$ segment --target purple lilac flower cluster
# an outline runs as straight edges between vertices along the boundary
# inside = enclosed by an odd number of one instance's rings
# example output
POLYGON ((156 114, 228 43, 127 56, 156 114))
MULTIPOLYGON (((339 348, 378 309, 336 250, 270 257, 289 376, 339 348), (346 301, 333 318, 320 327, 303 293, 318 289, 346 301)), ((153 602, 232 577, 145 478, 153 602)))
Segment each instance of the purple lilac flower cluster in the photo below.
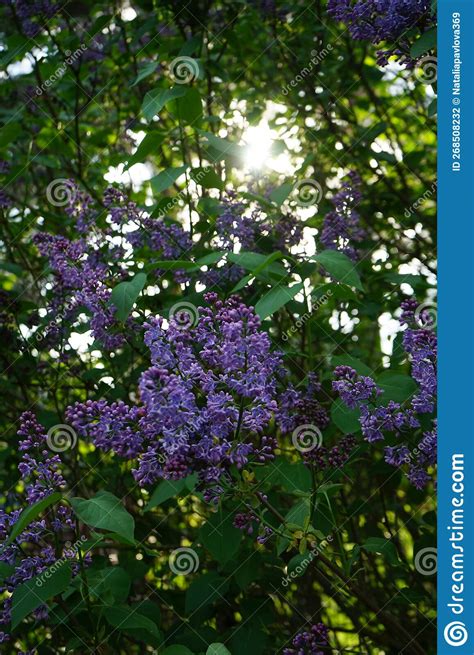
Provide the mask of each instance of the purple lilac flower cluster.
POLYGON ((43 256, 47 257, 54 275, 54 285, 51 303, 48 308, 48 315, 51 319, 48 325, 47 334, 49 340, 59 342, 64 336, 65 326, 74 322, 81 309, 86 308, 91 314, 91 328, 93 336, 104 344, 104 348, 112 350, 123 344, 122 334, 114 334, 111 330, 115 325, 114 315, 115 309, 110 303, 111 290, 107 285, 108 272, 105 263, 101 260, 99 252, 84 239, 73 241, 61 236, 39 233, 33 239, 43 256), (57 322, 56 316, 61 317, 61 322, 57 322))
POLYGON ((326 625, 322 623, 313 624, 308 630, 301 631, 296 635, 292 641, 292 647, 283 649, 283 655, 323 655, 327 652, 329 631, 326 625))
POLYGON ((359 255, 356 244, 361 242, 365 237, 365 232, 360 225, 360 216, 356 209, 362 199, 362 195, 360 190, 361 180, 356 172, 352 171, 348 174, 349 180, 344 182, 340 191, 330 200, 335 208, 324 217, 320 238, 321 243, 328 249, 341 251, 354 261, 358 259, 359 255))
MULTIPOLYGON (((245 251, 260 252, 258 242, 261 237, 271 238, 277 249, 286 252, 300 243, 303 237, 303 226, 297 218, 290 214, 282 214, 277 221, 272 222, 261 209, 257 208, 250 210, 245 203, 237 200, 235 192, 229 191, 226 198, 222 202, 219 215, 216 221, 216 247, 225 251, 234 252, 237 246, 245 251)), ((222 266, 208 271, 201 275, 201 281, 208 286, 223 285, 236 282, 245 275, 245 270, 236 264, 226 263, 222 266)))
POLYGON ((403 345, 404 349, 410 357, 412 368, 412 376, 419 386, 420 391, 413 399, 412 404, 414 409, 419 413, 430 413, 434 412, 435 399, 437 392, 437 337, 431 325, 431 318, 422 310, 417 317, 418 304, 416 299, 407 299, 401 303, 402 314, 400 320, 401 326, 407 326, 403 334, 403 345))
POLYGON ((286 251, 299 244, 303 236, 303 227, 300 220, 290 214, 283 214, 273 223, 260 208, 255 208, 249 211, 245 203, 238 201, 234 192, 228 192, 227 197, 222 201, 221 212, 216 222, 216 231, 218 239, 218 245, 224 249, 232 251, 235 245, 239 244, 243 250, 256 250, 259 238, 263 236, 272 237, 279 248, 286 251))
POLYGON ((277 419, 282 430, 287 433, 291 432, 300 425, 308 424, 313 425, 321 430, 327 427, 330 421, 329 415, 321 403, 318 398, 322 388, 321 384, 316 373, 309 373, 307 377, 307 385, 304 392, 298 392, 290 383, 287 389, 282 393, 279 399, 279 408, 277 414, 277 419))
MULTIPOLYGON (((2 187, 0 187, 0 209, 8 209, 12 204, 10 199, 7 195, 2 187)), ((8 173, 10 169, 10 166, 8 162, 4 160, 0 160, 0 176, 8 173)))
POLYGON ((58 12, 60 5, 49 0, 2 0, 2 3, 10 8, 12 15, 20 21, 22 30, 26 36, 32 38, 38 35, 42 28, 42 24, 47 20, 51 18, 58 12))
MULTIPOLYGON (((0 615, 0 627, 5 628, 0 633, 0 643, 8 641, 10 637, 6 630, 10 622, 12 602, 11 595, 17 586, 47 570, 61 558, 66 558, 73 563, 73 574, 77 573, 76 554, 69 547, 69 543, 63 538, 73 534, 74 525, 71 510, 64 506, 60 505, 46 517, 32 522, 12 543, 0 550, 0 562, 10 567, 10 571, 1 582, 0 593, 8 592, 8 597, 4 599, 0 615)), ((25 412, 22 416, 18 434, 21 438, 19 449, 23 454, 18 468, 25 486, 26 503, 30 505, 64 488, 66 483, 59 469, 60 459, 58 455, 51 455, 47 445, 47 434, 31 412, 25 412)), ((5 541, 22 512, 18 508, 7 511, 0 508, 0 540, 5 541)), ((44 605, 33 612, 35 619, 42 620, 47 618, 47 609, 44 605)), ((14 499, 9 501, 15 506, 14 499)))
POLYGON ((330 448, 324 446, 320 446, 304 453, 304 457, 307 462, 310 462, 320 470, 335 469, 341 468, 351 457, 357 445, 357 441, 354 435, 349 434, 341 438, 338 443, 330 448))
MULTIPOLYGON (((48 258, 54 277, 54 285, 48 313, 49 321, 47 331, 48 341, 58 343, 64 336, 65 325, 72 325, 84 307, 91 315, 90 325, 93 336, 108 350, 113 350, 124 344, 124 336, 114 316, 115 308, 110 301, 113 286, 128 276, 127 271, 121 264, 130 248, 148 245, 159 259, 179 259, 183 252, 190 249, 192 242, 179 225, 167 225, 164 221, 143 215, 135 203, 129 201, 121 191, 109 186, 104 193, 103 202, 106 212, 106 227, 99 228, 100 213, 96 210, 92 198, 69 180, 64 188, 68 201, 66 212, 74 221, 77 229, 81 236, 74 241, 61 236, 42 233, 35 235, 34 240, 42 255, 48 258)), ((136 326, 130 318, 126 326, 134 330, 136 326)))
POLYGON ((404 35, 412 29, 424 31, 434 24, 431 0, 328 0, 328 12, 335 19, 342 22, 348 27, 351 37, 357 40, 367 40, 376 45, 384 41, 391 42, 397 42, 397 46, 378 52, 378 64, 387 65, 389 56, 398 56, 406 63, 410 64, 409 49, 409 41, 404 35))
MULTIPOLYGON (((347 407, 360 410, 360 423, 363 436, 370 443, 385 439, 385 433, 393 433, 398 437, 409 429, 416 429, 420 427, 418 414, 430 414, 434 411, 437 390, 436 383, 437 341, 436 334, 430 329, 418 326, 416 316, 418 304, 415 299, 409 299, 401 303, 402 313, 400 321, 403 326, 408 326, 403 333, 403 346, 410 359, 412 377, 418 383, 419 392, 412 398, 410 407, 403 407, 398 403, 390 400, 385 406, 379 401, 382 391, 371 377, 360 375, 350 366, 337 366, 334 372, 333 388, 340 396, 347 407)), ((417 489, 423 488, 431 478, 426 469, 435 466, 437 449, 436 444, 437 425, 434 420, 432 430, 424 433, 422 439, 416 448, 410 449, 405 443, 385 447, 385 461, 394 466, 408 465, 408 478, 417 489)))
POLYGON ((252 535, 254 532, 254 525, 258 526, 258 530, 257 543, 264 545, 274 533, 271 527, 262 524, 260 517, 252 510, 248 510, 250 511, 237 513, 234 518, 233 524, 237 529, 244 530, 248 535, 252 535))
POLYGON ((173 317, 166 329, 161 318, 152 318, 146 326, 145 341, 151 352, 151 367, 142 374, 139 384, 141 404, 137 406, 99 401, 79 402, 67 409, 67 420, 82 437, 91 439, 96 446, 128 458, 139 458, 133 475, 141 485, 150 485, 160 478, 179 479, 196 472, 208 498, 214 499, 229 482, 228 469, 232 465, 242 469, 250 460, 264 462, 273 458, 276 441, 266 433, 275 415, 280 425, 288 425, 288 420, 278 408, 278 383, 284 379, 280 353, 272 352, 269 336, 260 328, 260 320, 252 309, 233 297, 222 303, 214 292, 204 296, 208 306, 198 308, 199 318, 196 326, 184 330, 180 321, 173 317))

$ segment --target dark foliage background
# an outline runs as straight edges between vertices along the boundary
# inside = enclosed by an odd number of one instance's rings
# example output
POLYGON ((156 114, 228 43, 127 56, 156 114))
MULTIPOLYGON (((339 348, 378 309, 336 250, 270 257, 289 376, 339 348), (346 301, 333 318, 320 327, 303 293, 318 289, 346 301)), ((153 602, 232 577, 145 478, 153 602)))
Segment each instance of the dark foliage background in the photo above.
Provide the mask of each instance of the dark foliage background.
MULTIPOLYGON (((324 2, 142 2, 2 2, 0 103, 1 213, 1 379, 0 474, 3 600, 2 653, 140 653, 242 655, 333 652, 422 654, 435 652, 435 586, 432 560, 424 570, 417 553, 430 560, 435 554, 435 494, 431 464, 428 481, 414 486, 407 477, 414 449, 433 424, 433 407, 400 434, 381 425, 386 443, 368 442, 361 430, 361 403, 348 408, 333 385, 335 366, 348 365, 383 389, 382 399, 408 411, 421 386, 399 322, 401 301, 415 299, 420 332, 433 329, 435 269, 435 62, 430 21, 415 22, 397 39, 405 55, 383 67, 377 63, 377 47, 334 20, 324 2), (151 360, 142 327, 153 315, 199 325, 199 316, 217 305, 208 290, 224 301, 237 292, 242 303, 255 307, 273 352, 280 351, 287 376, 278 379, 279 394, 293 387, 300 396, 286 431, 272 414, 263 431, 272 440, 275 458, 228 464, 224 490, 216 494, 190 467, 184 479, 153 479, 141 487, 133 473, 137 463, 95 443, 90 432, 78 428, 67 409, 76 402, 119 401, 141 408, 137 387, 151 360), (41 452, 26 471, 21 414, 33 411, 45 431, 33 426, 41 452), (301 426, 329 452, 334 458, 324 466, 295 445, 294 430, 301 426), (336 201, 342 222, 358 213, 345 238, 324 238, 336 201), (384 460, 384 445, 409 444, 408 464, 395 467, 384 460), (322 622, 330 629, 327 638, 318 632, 315 645, 292 643, 296 635, 322 622), (43 476, 57 464, 44 462, 57 455, 63 483, 43 476), (184 574, 176 568, 177 548, 187 548, 184 574), (253 514, 252 527, 237 528, 241 512, 253 514), (51 582, 24 586, 54 567, 51 582), (47 233, 76 243, 77 253, 60 241, 48 241, 47 233), (63 272, 69 267, 80 279, 66 284, 63 272), (136 239, 128 239, 132 224, 139 227, 136 239), (315 372, 321 386, 310 387, 315 372)), ((137 426, 119 427, 108 417, 104 431, 128 445, 137 426)), ((432 360, 430 348, 421 355, 421 367, 432 360)), ((155 364, 167 368, 161 351, 155 364)))

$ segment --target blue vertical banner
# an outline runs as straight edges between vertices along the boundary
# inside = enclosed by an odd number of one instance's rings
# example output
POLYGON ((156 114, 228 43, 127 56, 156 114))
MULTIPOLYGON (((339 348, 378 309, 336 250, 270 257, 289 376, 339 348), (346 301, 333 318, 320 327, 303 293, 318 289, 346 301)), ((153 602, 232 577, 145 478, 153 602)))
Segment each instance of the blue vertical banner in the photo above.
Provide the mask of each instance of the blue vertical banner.
POLYGON ((438 616, 438 655, 474 655, 474 341, 474 57, 474 0, 441 0, 439 4, 438 51, 438 153, 439 303, 438 308, 440 405, 439 410, 438 616))

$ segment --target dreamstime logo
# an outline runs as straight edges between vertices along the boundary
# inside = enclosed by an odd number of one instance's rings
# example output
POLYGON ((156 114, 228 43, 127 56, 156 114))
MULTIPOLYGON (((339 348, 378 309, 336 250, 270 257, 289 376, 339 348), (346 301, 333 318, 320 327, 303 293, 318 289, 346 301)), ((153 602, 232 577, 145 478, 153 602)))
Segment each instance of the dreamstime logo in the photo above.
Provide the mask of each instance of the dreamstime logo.
POLYGON ((428 576, 433 575, 437 572, 437 549, 434 547, 426 547, 417 552, 414 559, 414 565, 416 570, 422 575, 428 576))
POLYGON ((294 185, 293 190, 296 196, 296 201, 299 206, 308 207, 319 203, 323 195, 322 186, 315 180, 310 178, 306 178, 299 181, 294 185))
POLYGON ((323 438, 319 429, 314 424, 303 424, 295 429, 292 434, 292 442, 295 448, 301 452, 306 453, 318 448, 321 446, 323 438))
POLYGON ((333 45, 329 44, 320 50, 313 49, 311 52, 312 57, 309 61, 308 65, 303 67, 299 72, 282 90, 283 95, 288 95, 291 89, 296 87, 308 77, 323 60, 333 49, 333 45))
POLYGON ((174 82, 178 84, 186 84, 196 79, 199 74, 199 63, 194 59, 187 56, 180 56, 171 61, 169 68, 170 70, 170 75, 174 82))
POLYGON ((74 448, 77 442, 77 435, 73 428, 66 424, 58 424, 48 430, 46 442, 50 450, 57 452, 62 452, 74 448))
POLYGON ((316 311, 327 303, 333 294, 331 290, 329 290, 319 298, 315 299, 312 295, 311 300, 312 306, 310 312, 306 312, 298 319, 295 322, 287 331, 282 334, 282 341, 288 341, 289 337, 303 327, 306 323, 316 311))
MULTIPOLYGON (((166 204, 159 209, 156 214, 157 218, 162 218, 165 216, 184 199, 186 194, 184 189, 177 194, 168 200, 167 200, 166 204)), ((201 169, 194 175, 192 179, 196 184, 200 184, 201 182, 210 171, 213 170, 210 166, 206 166, 201 169)))
POLYGON ((465 644, 468 638, 468 632, 465 626, 465 624, 459 621, 454 621, 445 626, 444 631, 444 641, 451 646, 459 647, 465 644))
POLYGON ((416 322, 420 327, 425 329, 432 330, 436 328, 437 324, 437 307, 435 303, 431 301, 423 303, 418 306, 415 311, 414 316, 416 322))
POLYGON ((433 56, 426 56, 419 60, 416 67, 414 72, 416 79, 422 83, 427 85, 434 84, 437 79, 437 57, 433 56))
POLYGON ((46 190, 46 197, 49 203, 60 208, 75 201, 76 191, 74 186, 71 181, 65 178, 57 178, 49 184, 46 190))
POLYGON ((187 575, 196 572, 199 567, 199 558, 196 552, 191 548, 181 547, 171 552, 169 559, 169 566, 172 572, 176 575, 187 575))
POLYGON ((169 312, 169 321, 173 320, 175 326, 180 330, 184 331, 192 328, 197 325, 199 318, 199 312, 196 306, 189 302, 183 301, 184 302, 179 302, 172 306, 169 312))
POLYGON ((333 540, 332 535, 329 535, 324 539, 308 553, 308 555, 281 581, 282 586, 287 587, 291 581, 302 576, 309 565, 333 540))
POLYGON ((437 187, 437 182, 433 182, 430 188, 426 191, 409 207, 405 209, 404 216, 409 219, 427 199, 428 200, 435 194, 437 187))
POLYGON ((72 65, 87 49, 86 44, 81 44, 81 46, 73 52, 66 50, 65 53, 66 57, 63 63, 56 69, 54 73, 39 86, 35 90, 36 95, 40 96, 47 90, 66 73, 68 67, 72 65))
POLYGON ((58 569, 69 561, 75 559, 81 546, 87 539, 86 535, 82 535, 79 540, 78 540, 73 544, 69 541, 64 543, 63 557, 59 559, 47 569, 41 573, 41 575, 37 578, 35 583, 37 587, 42 587, 58 569))

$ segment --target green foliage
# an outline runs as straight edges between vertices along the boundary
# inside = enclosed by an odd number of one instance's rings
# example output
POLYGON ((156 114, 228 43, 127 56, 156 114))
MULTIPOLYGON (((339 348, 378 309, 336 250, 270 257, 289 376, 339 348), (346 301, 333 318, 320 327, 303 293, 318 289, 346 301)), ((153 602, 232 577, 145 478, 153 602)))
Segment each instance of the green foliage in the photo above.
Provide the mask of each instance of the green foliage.
MULTIPOLYGON (((326 2, 205 2, 82 0, 60 8, 49 19, 38 15, 39 33, 28 37, 19 15, 6 14, 2 22, 0 140, 0 170, 1 395, 0 494, 7 513, 21 512, 6 526, 0 552, 0 581, 12 605, 11 620, 0 627, 13 637, 0 646, 4 655, 94 652, 101 655, 272 655, 290 647, 295 634, 322 620, 329 628, 329 645, 323 652, 435 655, 435 578, 418 574, 413 559, 422 548, 434 548, 436 523, 433 485, 417 491, 402 472, 384 462, 384 448, 405 441, 414 449, 431 426, 431 416, 421 416, 419 426, 370 445, 361 435, 361 410, 348 408, 332 389, 334 367, 344 365, 373 378, 382 390, 379 406, 392 400, 407 408, 418 391, 397 322, 401 300, 413 295, 420 303, 433 301, 435 280, 436 99, 416 67, 386 73, 376 63, 376 45, 354 39, 328 15, 326 2), (141 489, 135 478, 136 458, 94 446, 93 428, 85 435, 75 428, 73 446, 60 450, 44 445, 47 455, 60 457, 63 489, 30 502, 27 479, 20 478, 19 416, 29 409, 47 430, 64 424, 66 407, 91 400, 142 407, 138 381, 150 364, 142 324, 159 315, 166 323, 177 304, 204 305, 203 292, 212 290, 223 300, 235 294, 255 309, 275 351, 281 352, 291 388, 303 393, 315 373, 322 387, 304 400, 297 423, 284 433, 273 416, 264 435, 277 440, 275 459, 231 467, 218 503, 209 502, 199 476, 161 480, 141 489), (115 320, 106 335, 122 339, 109 350, 91 332, 95 309, 65 288, 66 303, 59 303, 54 268, 39 252, 35 236, 42 232, 73 241, 90 238, 98 261, 107 262, 102 291, 115 320), (361 198, 356 207, 364 233, 355 258, 321 243, 322 226, 350 170, 361 175, 361 198), (127 203, 128 217, 117 228, 103 194, 109 180, 149 219, 142 239, 130 244, 125 237, 141 223, 127 203), (226 243, 222 231, 223 204, 231 197, 257 231, 255 240, 226 243), (78 210, 80 199, 55 198, 51 188, 70 178, 90 197, 97 214, 81 233, 71 207, 78 210), (295 425, 310 424, 321 408, 328 415, 314 459, 307 458, 292 439, 295 425), (357 441, 349 460, 329 466, 323 458, 349 434, 357 441), (186 249, 172 239, 173 257, 155 246, 160 236, 183 227, 191 245, 186 249), (291 248, 282 236, 288 217, 304 230, 304 238, 291 248), (189 571, 174 570, 172 556, 182 549, 192 558, 189 571), (321 192, 314 201, 301 194, 300 184, 308 181, 321 192), (72 512, 67 529, 54 528, 67 508, 72 512), (12 583, 15 572, 27 560, 27 575, 12 583), (252 517, 242 530, 234 526, 243 513, 252 517), (34 557, 41 558, 41 573, 36 575, 34 557), (94 235, 106 233, 105 247, 94 235), (41 523, 41 539, 31 539, 41 523)), ((435 52, 436 30, 407 32, 410 54, 417 59, 435 52)), ((141 417, 139 412, 126 428, 136 435, 141 417)), ((42 485, 38 463, 29 475, 42 485)))

